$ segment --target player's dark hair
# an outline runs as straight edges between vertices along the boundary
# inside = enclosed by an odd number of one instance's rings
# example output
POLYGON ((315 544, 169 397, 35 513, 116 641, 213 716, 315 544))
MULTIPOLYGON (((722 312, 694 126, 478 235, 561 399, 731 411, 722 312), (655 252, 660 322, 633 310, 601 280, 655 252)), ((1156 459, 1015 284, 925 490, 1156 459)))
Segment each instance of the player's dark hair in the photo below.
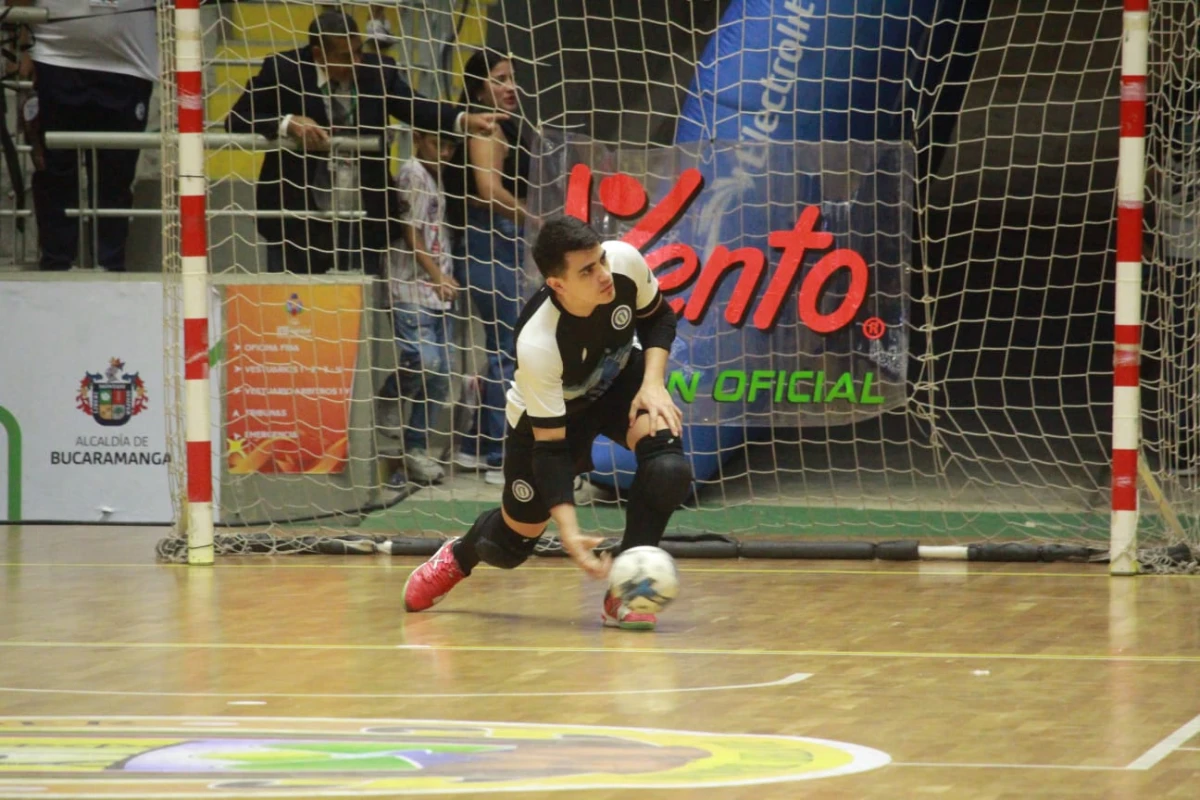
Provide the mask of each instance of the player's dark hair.
POLYGON ((308 29, 308 42, 311 47, 325 50, 325 43, 334 36, 353 36, 359 33, 358 25, 351 16, 343 12, 330 10, 322 13, 313 20, 308 29))
POLYGON ((479 97, 483 88, 490 78, 491 73, 499 64, 510 60, 507 56, 491 48, 484 48, 475 51, 466 62, 463 69, 463 89, 460 101, 460 105, 476 105, 480 102, 479 97))
POLYGON ((571 252, 593 249, 602 242, 600 235, 588 225, 577 218, 563 215, 554 217, 546 221, 539 232, 532 252, 533 258, 543 278, 560 277, 566 265, 566 255, 571 252))

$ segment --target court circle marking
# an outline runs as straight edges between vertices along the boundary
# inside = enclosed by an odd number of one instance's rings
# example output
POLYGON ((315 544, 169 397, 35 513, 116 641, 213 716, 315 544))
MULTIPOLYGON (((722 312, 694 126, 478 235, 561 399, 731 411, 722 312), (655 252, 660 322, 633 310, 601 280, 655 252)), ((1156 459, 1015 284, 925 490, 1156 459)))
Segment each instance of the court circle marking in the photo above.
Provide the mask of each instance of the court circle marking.
POLYGON ((391 795, 694 788, 758 785, 818 779, 875 770, 892 762, 889 754, 864 746, 809 737, 567 724, 488 722, 465 720, 358 719, 286 717, 56 716, 0 716, 0 797, 21 791, 45 798, 346 797, 391 795))

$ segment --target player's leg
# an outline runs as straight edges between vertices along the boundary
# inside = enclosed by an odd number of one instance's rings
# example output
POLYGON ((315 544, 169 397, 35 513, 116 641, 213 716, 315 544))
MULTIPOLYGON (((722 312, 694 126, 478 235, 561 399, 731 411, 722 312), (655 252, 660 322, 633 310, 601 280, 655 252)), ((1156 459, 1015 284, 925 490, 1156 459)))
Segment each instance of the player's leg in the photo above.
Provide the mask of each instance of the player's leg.
POLYGON ((534 489, 532 434, 509 429, 505 439, 505 486, 501 507, 482 512, 463 537, 446 542, 433 557, 410 575, 404 589, 405 607, 410 612, 425 610, 438 602, 481 562, 503 569, 514 569, 530 557, 549 520, 549 513, 534 489))
POLYGON ((650 429, 649 415, 641 413, 631 427, 628 422, 629 409, 641 386, 644 373, 644 357, 636 349, 626 366, 603 396, 598 399, 591 410, 601 433, 635 453, 638 466, 627 497, 626 523, 620 551, 639 546, 658 546, 672 514, 686 499, 691 489, 692 470, 679 438, 666 429, 655 432, 650 429))
POLYGON ((454 543, 452 550, 461 569, 466 576, 481 562, 497 568, 512 570, 523 564, 533 553, 538 540, 547 527, 548 519, 537 523, 523 523, 516 520, 501 506, 482 513, 477 519, 468 533, 454 543))
MULTIPOLYGON (((618 554, 635 547, 659 545, 673 512, 686 498, 691 486, 692 474, 690 463, 683 452, 679 438, 668 430, 650 431, 649 416, 642 414, 628 432, 625 443, 637 456, 638 467, 628 495, 625 528, 618 554)), ((657 624, 656 614, 635 612, 620 602, 616 596, 606 593, 601 619, 606 626, 629 630, 654 630, 657 624)))
POLYGON ((625 530, 621 545, 621 551, 640 546, 658 546, 674 511, 685 501, 691 489, 693 475, 690 462, 683 450, 681 439, 666 429, 651 432, 649 415, 641 414, 630 429, 626 439, 626 446, 635 453, 638 465, 628 496, 625 530))
POLYGON ((537 493, 533 467, 534 438, 530 431, 506 427, 504 448, 504 485, 501 507, 481 514, 472 529, 454 545, 454 553, 461 568, 468 574, 480 562, 502 569, 515 569, 531 556, 537 541, 546 528, 550 513, 537 493))
MULTIPOLYGON (((679 439, 667 430, 652 432, 648 415, 641 414, 631 427, 628 423, 629 408, 641 385, 644 367, 640 353, 631 358, 625 369, 594 408, 603 434, 636 453, 638 465, 627 499, 625 528, 619 552, 639 546, 658 546, 673 512, 686 498, 691 487, 692 471, 679 439)), ((605 625, 628 630, 653 630, 657 624, 656 615, 633 612, 612 595, 606 595, 602 616, 605 625)))

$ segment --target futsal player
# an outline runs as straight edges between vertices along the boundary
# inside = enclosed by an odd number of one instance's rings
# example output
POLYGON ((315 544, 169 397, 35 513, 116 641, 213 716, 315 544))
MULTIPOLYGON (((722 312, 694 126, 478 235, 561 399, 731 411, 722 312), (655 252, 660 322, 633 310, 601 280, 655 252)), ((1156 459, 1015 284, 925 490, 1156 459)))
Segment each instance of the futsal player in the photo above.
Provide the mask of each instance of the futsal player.
MULTIPOLYGON (((637 249, 622 242, 604 242, 592 228, 571 216, 547 220, 537 236, 532 256, 545 281, 521 311, 515 330, 516 365, 513 384, 507 392, 503 496, 501 506, 482 513, 464 536, 449 541, 410 575, 403 592, 408 612, 424 611, 441 600, 481 562, 503 569, 515 569, 530 557, 550 518, 555 521, 563 547, 577 565, 593 578, 606 577, 612 558, 592 552, 602 539, 581 533, 574 505, 573 478, 592 468, 590 455, 593 441, 600 433, 635 452, 638 466, 629 494, 621 550, 659 543, 672 514, 691 490, 692 470, 681 444, 682 414, 664 387, 668 354, 676 333, 676 316, 659 291, 656 278, 637 249)), ((601 615, 606 626, 649 631, 657 624, 654 614, 635 613, 607 593, 601 615)))

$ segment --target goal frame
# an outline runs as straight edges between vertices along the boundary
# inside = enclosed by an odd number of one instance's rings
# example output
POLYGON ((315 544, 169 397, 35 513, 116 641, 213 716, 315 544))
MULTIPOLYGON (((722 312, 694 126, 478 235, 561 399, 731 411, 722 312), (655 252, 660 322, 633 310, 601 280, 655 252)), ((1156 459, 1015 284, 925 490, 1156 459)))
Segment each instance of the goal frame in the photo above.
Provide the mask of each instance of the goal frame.
POLYGON ((1140 570, 1137 558, 1137 532, 1139 517, 1139 474, 1141 414, 1140 391, 1140 359, 1142 335, 1142 290, 1143 268, 1142 239, 1146 149, 1145 145, 1146 83, 1148 60, 1149 0, 1124 0, 1121 58, 1120 133, 1118 168, 1114 339, 1112 465, 1109 571, 1114 576, 1134 575, 1140 570))
MULTIPOLYGON (((1146 104, 1150 0, 1124 0, 1120 87, 1120 134, 1116 221, 1116 263, 1110 511, 1109 572, 1113 577, 1139 574, 1138 554, 1139 489, 1145 488, 1154 496, 1169 523, 1174 515, 1141 457, 1140 363, 1142 335, 1143 223, 1146 165, 1146 104)), ((183 359, 182 430, 187 434, 182 493, 187 499, 177 523, 187 541, 187 564, 210 565, 214 562, 214 482, 210 404, 207 229, 207 186, 204 138, 203 37, 199 0, 176 0, 174 7, 174 97, 165 99, 175 107, 177 146, 177 208, 180 236, 179 286, 181 290, 183 359)))
POLYGON ((175 0, 174 21, 176 112, 178 140, 178 212, 180 227, 180 271, 182 291, 182 325, 184 388, 183 428, 186 433, 185 485, 187 502, 182 522, 186 527, 188 565, 212 565, 214 561, 213 484, 209 373, 208 308, 207 180, 204 138, 203 39, 199 0, 175 0))

